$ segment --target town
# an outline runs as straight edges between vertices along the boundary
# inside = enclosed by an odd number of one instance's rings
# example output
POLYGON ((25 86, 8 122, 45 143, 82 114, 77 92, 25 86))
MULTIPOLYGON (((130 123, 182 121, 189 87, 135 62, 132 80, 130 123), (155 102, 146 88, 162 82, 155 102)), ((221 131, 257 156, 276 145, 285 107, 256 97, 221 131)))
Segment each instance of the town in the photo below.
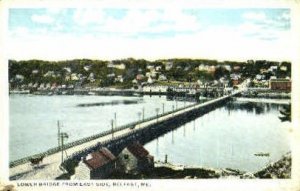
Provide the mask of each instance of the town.
POLYGON ((289 97, 289 95, 283 94, 291 91, 291 62, 275 62, 263 60, 249 60, 245 62, 239 62, 225 61, 221 62, 214 60, 194 59, 174 59, 150 61, 139 59, 128 58, 128 59, 105 61, 82 59, 55 62, 36 60, 21 61, 9 60, 9 85, 10 93, 30 93, 40 95, 71 95, 75 94, 84 95, 130 95, 145 94, 186 95, 199 95, 204 96, 213 95, 209 89, 212 88, 215 90, 220 89, 224 90, 231 89, 242 82, 246 79, 251 79, 249 92, 245 93, 245 96, 281 97, 289 97))

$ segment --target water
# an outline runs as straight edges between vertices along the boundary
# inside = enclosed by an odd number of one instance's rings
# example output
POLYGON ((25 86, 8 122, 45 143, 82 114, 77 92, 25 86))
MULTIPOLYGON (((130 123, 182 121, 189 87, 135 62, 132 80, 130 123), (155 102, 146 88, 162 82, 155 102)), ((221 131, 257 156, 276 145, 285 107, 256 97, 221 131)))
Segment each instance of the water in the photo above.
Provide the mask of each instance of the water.
MULTIPOLYGON (((230 168, 248 171, 255 171, 265 166, 271 161, 276 161, 284 154, 290 150, 287 127, 290 123, 286 122, 282 123, 278 118, 280 105, 259 103, 253 104, 246 102, 232 102, 180 127, 145 145, 146 149, 158 160, 163 161, 167 153, 168 161, 179 164, 218 168, 230 168), (253 155, 260 152, 270 153, 270 157, 258 157, 253 155)), ((69 134, 68 142, 110 129, 112 120, 117 112, 117 126, 136 121, 143 116, 138 114, 145 107, 145 118, 156 115, 155 108, 160 108, 159 113, 161 113, 163 102, 165 111, 172 111, 172 105, 176 105, 174 101, 169 101, 164 97, 154 97, 86 96, 44 96, 22 95, 10 95, 9 99, 10 107, 10 161, 41 152, 53 147, 57 146, 57 119, 63 123, 62 131, 69 134), (137 103, 127 105, 123 104, 86 107, 76 107, 80 104, 110 102, 129 100, 137 103)), ((184 102, 177 102, 178 108, 184 106, 184 102)))
POLYGON ((227 168, 238 169, 244 171, 254 172, 261 169, 271 162, 279 160, 281 156, 289 151, 290 147, 288 137, 288 128, 289 122, 282 122, 278 119, 280 106, 275 104, 251 103, 241 102, 230 103, 223 107, 215 110, 173 131, 168 133, 161 137, 145 145, 145 148, 154 156, 156 160, 164 161, 166 155, 168 155, 168 162, 185 165, 218 168, 227 168), (258 157, 253 154, 261 152, 270 153, 270 157, 258 157))
MULTIPOLYGON (((84 137, 90 136, 96 133, 111 129, 111 120, 114 119, 114 113, 116 113, 117 122, 117 126, 126 124, 142 119, 142 112, 144 107, 144 118, 156 115, 156 108, 159 108, 159 113, 162 113, 163 107, 163 103, 165 112, 172 110, 172 105, 176 106, 176 101, 169 101, 164 97, 153 96, 137 97, 105 96, 46 96, 24 95, 10 95, 9 100, 10 111, 9 120, 10 124, 9 145, 10 151, 9 156, 11 161, 34 154, 45 151, 58 145, 57 134, 57 119, 62 123, 61 131, 68 133, 69 137, 68 142, 74 141, 84 137), (94 103, 105 103, 105 106, 78 107, 77 104, 91 104, 94 103), (123 103, 127 101, 137 102, 137 104, 115 104, 111 105, 106 103, 120 101, 118 102, 123 103), (137 114, 140 112, 140 116, 137 114)), ((184 102, 178 102, 176 107, 184 107, 184 102)), ((192 103, 186 102, 187 105, 192 103)))

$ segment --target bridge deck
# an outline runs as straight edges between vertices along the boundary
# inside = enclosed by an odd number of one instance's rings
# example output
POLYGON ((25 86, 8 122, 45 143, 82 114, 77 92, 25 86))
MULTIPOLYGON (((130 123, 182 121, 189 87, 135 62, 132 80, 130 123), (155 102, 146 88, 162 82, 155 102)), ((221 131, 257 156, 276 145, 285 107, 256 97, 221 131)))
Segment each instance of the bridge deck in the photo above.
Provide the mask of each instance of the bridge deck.
MULTIPOLYGON (((43 179, 43 180, 47 179, 52 180, 64 173, 59 169, 61 162, 61 152, 58 152, 47 156, 46 155, 43 161, 39 168, 33 168, 29 162, 15 166, 9 169, 9 175, 11 179, 43 179)), ((188 106, 180 110, 170 114, 165 115, 157 119, 161 122, 172 118, 176 118, 179 115, 192 110, 207 106, 226 99, 241 92, 239 91, 235 92, 235 93, 208 101, 204 103, 188 106)), ((90 147, 95 145, 100 142, 110 141, 112 136, 113 135, 109 134, 82 144, 66 149, 66 154, 71 155, 79 151, 90 147)), ((135 125, 134 129, 136 130, 145 128, 158 122, 156 118, 151 120, 135 125)), ((129 133, 133 131, 131 130, 133 129, 128 128, 114 132, 114 137, 120 137, 129 133)))

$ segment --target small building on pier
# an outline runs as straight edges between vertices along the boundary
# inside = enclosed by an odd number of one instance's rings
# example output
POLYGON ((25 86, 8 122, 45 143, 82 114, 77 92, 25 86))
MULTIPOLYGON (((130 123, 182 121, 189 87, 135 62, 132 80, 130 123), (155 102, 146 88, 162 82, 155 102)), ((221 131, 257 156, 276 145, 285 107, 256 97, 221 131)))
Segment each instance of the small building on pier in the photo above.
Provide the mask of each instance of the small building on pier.
POLYGON ((290 92, 291 90, 291 80, 289 79, 271 79, 269 83, 271 91, 272 90, 278 90, 290 92))
POLYGON ((75 174, 72 177, 72 179, 79 180, 100 179, 109 177, 110 174, 115 171, 116 165, 116 159, 117 159, 107 148, 103 148, 98 151, 91 153, 85 158, 81 160, 78 166, 75 170, 75 174))
POLYGON ((154 157, 151 155, 149 153, 140 143, 136 142, 129 145, 119 154, 118 159, 120 169, 126 173, 135 174, 141 172, 147 171, 153 168, 154 166, 154 157))

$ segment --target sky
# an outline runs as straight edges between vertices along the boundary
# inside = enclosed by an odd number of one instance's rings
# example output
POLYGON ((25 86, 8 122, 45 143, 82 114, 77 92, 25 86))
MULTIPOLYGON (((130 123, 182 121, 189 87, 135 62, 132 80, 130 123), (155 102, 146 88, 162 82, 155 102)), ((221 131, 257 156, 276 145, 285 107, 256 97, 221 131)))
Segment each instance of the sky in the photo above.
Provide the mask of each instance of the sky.
POLYGON ((234 9, 218 8, 189 8, 181 7, 131 8, 109 7, 101 8, 10 8, 9 10, 8 25, 8 58, 18 60, 29 59, 62 60, 80 58, 100 59, 109 60, 125 58, 141 58, 150 60, 174 58, 204 58, 222 60, 236 60, 263 59, 281 61, 291 59, 291 32, 290 9, 280 8, 256 8, 250 9, 238 8, 234 9))

